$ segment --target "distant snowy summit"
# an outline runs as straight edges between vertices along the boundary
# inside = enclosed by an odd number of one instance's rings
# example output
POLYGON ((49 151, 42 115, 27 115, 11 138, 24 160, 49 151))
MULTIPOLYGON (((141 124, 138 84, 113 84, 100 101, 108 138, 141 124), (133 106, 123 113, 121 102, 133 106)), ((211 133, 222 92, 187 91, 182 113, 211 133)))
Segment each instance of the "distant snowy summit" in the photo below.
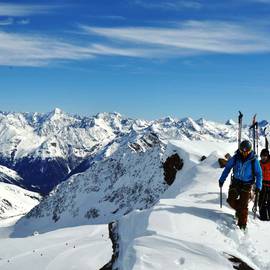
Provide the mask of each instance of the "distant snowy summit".
POLYGON ((228 125, 232 125, 230 126, 236 125, 236 121, 235 123, 232 119, 228 119, 230 120, 227 120, 225 124, 228 125))
MULTIPOLYGON (((22 187, 26 187, 31 190, 40 192, 46 194, 52 190, 56 185, 65 180, 75 173, 82 172, 87 168, 92 159, 103 154, 105 148, 115 140, 127 140, 127 134, 143 135, 151 132, 158 135, 161 139, 168 140, 174 139, 181 140, 201 140, 224 141, 235 142, 237 137, 237 126, 234 121, 230 120, 225 124, 208 121, 202 118, 195 120, 189 117, 180 119, 168 117, 151 121, 140 119, 133 119, 125 117, 118 113, 100 113, 91 117, 66 114, 62 109, 57 108, 48 113, 30 113, 0 112, 0 132, 1 136, 0 153, 0 164, 17 172, 22 179, 20 183, 22 187)), ((243 132, 244 137, 249 137, 249 131, 246 127, 243 132)), ((265 126, 269 125, 267 121, 261 123, 265 126)))

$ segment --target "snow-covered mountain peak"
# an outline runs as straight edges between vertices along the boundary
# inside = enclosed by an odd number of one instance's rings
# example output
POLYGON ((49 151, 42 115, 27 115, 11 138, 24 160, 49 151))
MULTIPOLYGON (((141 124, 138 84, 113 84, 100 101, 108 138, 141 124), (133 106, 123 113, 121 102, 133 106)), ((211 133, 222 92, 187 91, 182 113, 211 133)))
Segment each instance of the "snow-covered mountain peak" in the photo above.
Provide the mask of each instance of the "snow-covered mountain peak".
POLYGON ((53 134, 57 134, 58 132, 66 127, 69 127, 75 125, 75 124, 80 122, 80 120, 75 117, 68 114, 57 108, 52 111, 44 115, 37 124, 38 124, 37 131, 39 135, 43 136, 47 136, 53 134))
POLYGON ((191 117, 185 117, 187 118, 182 118, 179 122, 180 127, 183 128, 187 128, 191 130, 191 131, 195 131, 198 132, 202 129, 201 128, 191 117))
POLYGON ((49 112, 48 117, 49 118, 52 120, 56 120, 60 118, 65 116, 66 114, 65 112, 58 108, 55 108, 53 111, 49 112))
POLYGON ((121 115, 121 114, 116 112, 110 113, 102 112, 104 113, 100 113, 95 116, 94 115, 93 121, 94 125, 98 126, 103 129, 110 133, 114 133, 116 135, 120 133, 127 133, 131 131, 133 124, 137 122, 136 121, 130 118, 126 118, 121 115))
POLYGON ((160 122, 168 123, 172 123, 176 121, 177 120, 169 116, 166 117, 161 119, 160 118, 160 122))
POLYGON ((200 119, 196 120, 196 123, 201 126, 204 126, 207 122, 207 120, 203 118, 198 118, 200 119))

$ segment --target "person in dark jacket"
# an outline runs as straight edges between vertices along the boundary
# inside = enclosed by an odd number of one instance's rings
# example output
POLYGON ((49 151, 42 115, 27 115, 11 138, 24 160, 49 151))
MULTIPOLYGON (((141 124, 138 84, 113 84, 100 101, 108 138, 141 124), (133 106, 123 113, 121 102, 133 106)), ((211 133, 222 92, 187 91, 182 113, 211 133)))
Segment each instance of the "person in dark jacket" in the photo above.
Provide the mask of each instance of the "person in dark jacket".
POLYGON ((236 216, 238 219, 238 225, 241 229, 245 230, 246 229, 248 213, 248 204, 251 194, 251 189, 256 179, 256 192, 260 191, 262 187, 262 171, 258 160, 255 154, 252 150, 252 145, 247 139, 241 142, 239 149, 236 152, 234 156, 228 161, 224 170, 219 180, 219 186, 222 187, 229 173, 233 168, 233 173, 231 183, 229 189, 227 202, 232 208, 236 210, 236 216))
POLYGON ((260 159, 260 164, 262 169, 263 177, 263 183, 262 190, 260 193, 258 207, 259 205, 259 209, 260 219, 265 221, 269 221, 270 219, 270 159, 269 150, 267 149, 263 149, 260 154, 261 160, 260 159))

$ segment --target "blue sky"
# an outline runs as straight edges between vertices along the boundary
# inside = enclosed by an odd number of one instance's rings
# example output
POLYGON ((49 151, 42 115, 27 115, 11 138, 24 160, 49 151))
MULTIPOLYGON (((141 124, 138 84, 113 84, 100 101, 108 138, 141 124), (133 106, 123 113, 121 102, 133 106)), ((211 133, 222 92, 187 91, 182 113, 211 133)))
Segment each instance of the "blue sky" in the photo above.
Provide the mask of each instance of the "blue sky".
POLYGON ((46 112, 58 107, 67 112, 91 115, 104 111, 116 111, 126 116, 137 118, 154 119, 170 115, 179 118, 190 116, 196 119, 202 117, 213 120, 222 121, 236 117, 238 110, 242 110, 249 119, 253 113, 258 113, 259 118, 269 120, 270 80, 269 74, 270 52, 270 0, 230 0, 224 1, 210 0, 123 0, 55 1, 0 1, 0 109, 6 111, 35 111, 46 112))

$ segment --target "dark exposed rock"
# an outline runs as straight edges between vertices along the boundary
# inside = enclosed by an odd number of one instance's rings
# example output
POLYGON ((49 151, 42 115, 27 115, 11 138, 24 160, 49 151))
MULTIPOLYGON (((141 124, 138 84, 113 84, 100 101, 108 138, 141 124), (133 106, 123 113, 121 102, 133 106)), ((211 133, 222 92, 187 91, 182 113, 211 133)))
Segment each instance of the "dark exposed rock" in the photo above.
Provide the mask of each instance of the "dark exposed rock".
POLYGON ((164 173, 164 179, 168 185, 170 185, 174 182, 176 175, 177 171, 181 170, 184 164, 183 161, 184 160, 180 158, 178 154, 175 154, 167 158, 163 165, 164 173))
POLYGON ((92 218, 97 218, 99 215, 99 210, 95 208, 92 208, 90 209, 86 212, 85 217, 89 219, 92 218))
POLYGON ((207 157, 204 155, 203 155, 200 160, 200 161, 204 161, 207 157))
POLYGON ((239 270, 255 270, 249 266, 249 265, 239 258, 238 258, 233 255, 226 253, 224 253, 224 254, 229 261, 233 263, 233 268, 239 270))
POLYGON ((103 266, 100 270, 118 270, 118 268, 114 267, 114 263, 115 263, 119 256, 119 239, 117 222, 112 222, 108 224, 109 230, 109 236, 112 242, 112 246, 113 252, 112 257, 110 262, 103 266))

